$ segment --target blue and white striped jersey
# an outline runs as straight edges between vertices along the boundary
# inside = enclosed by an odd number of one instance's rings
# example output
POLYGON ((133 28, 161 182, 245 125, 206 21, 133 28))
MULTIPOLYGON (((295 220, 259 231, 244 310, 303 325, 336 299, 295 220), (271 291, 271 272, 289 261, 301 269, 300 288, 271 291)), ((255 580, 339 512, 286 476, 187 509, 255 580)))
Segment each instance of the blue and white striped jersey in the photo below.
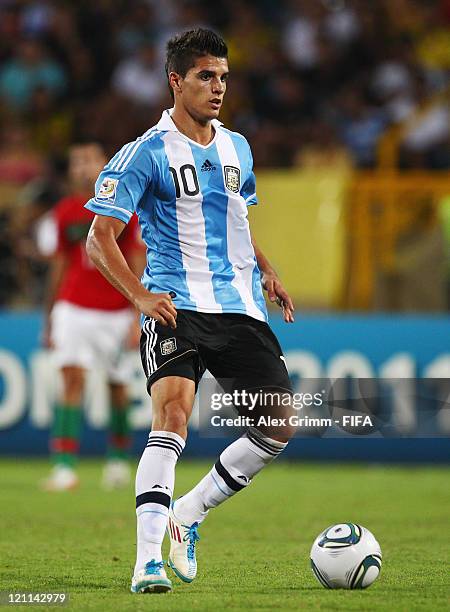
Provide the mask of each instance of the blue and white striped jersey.
POLYGON ((115 217, 127 223, 135 211, 138 216, 144 241, 147 247, 147 264, 142 280, 145 287, 152 292, 173 292, 177 295, 173 300, 176 308, 211 313, 241 313, 263 321, 267 320, 267 313, 260 280, 260 274, 251 240, 246 206, 257 203, 252 155, 249 145, 244 137, 223 127, 219 121, 214 120, 215 137, 208 145, 202 146, 179 132, 171 118, 171 111, 165 110, 158 124, 135 141, 124 146, 105 167, 96 182, 95 195, 85 206, 96 214, 115 217))

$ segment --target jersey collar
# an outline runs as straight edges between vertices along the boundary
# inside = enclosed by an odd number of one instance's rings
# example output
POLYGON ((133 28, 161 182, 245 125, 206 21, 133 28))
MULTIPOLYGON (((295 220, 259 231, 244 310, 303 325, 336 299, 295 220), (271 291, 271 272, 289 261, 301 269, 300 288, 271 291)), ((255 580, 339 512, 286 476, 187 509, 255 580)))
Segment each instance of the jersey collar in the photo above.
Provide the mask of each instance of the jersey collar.
MULTIPOLYGON (((171 117, 174 110, 173 106, 171 109, 167 109, 163 112, 161 117, 159 121, 156 126, 157 129, 161 131, 174 131, 178 132, 179 131, 176 126, 171 117)), ((214 119, 210 122, 215 129, 223 125, 218 119, 214 119)))

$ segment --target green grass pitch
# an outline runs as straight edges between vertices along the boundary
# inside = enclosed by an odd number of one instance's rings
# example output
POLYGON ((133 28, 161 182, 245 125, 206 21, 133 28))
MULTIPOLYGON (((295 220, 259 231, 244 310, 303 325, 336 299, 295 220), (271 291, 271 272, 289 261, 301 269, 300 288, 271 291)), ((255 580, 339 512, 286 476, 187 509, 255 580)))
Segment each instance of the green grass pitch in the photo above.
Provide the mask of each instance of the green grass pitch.
MULTIPOLYGON (((211 513, 201 529, 198 555, 199 576, 190 586, 173 577, 174 590, 171 594, 132 595, 129 590, 135 551, 135 520, 133 488, 115 493, 104 493, 99 486, 101 462, 81 462, 80 469, 82 484, 76 492, 53 494, 41 492, 36 483, 47 474, 48 464, 42 461, 0 460, 0 591, 69 592, 70 600, 67 609, 85 611, 197 610, 202 611, 237 610, 333 610, 378 611, 449 610, 448 552, 449 548, 449 491, 448 468, 300 464, 279 461, 258 476, 250 487, 211 513), (309 550, 315 535, 331 524, 345 521, 359 522, 372 531, 380 542, 383 554, 383 567, 378 581, 366 591, 327 591, 318 584, 309 567, 309 550)), ((204 474, 210 464, 181 461, 177 469, 177 493, 182 494, 204 474)))

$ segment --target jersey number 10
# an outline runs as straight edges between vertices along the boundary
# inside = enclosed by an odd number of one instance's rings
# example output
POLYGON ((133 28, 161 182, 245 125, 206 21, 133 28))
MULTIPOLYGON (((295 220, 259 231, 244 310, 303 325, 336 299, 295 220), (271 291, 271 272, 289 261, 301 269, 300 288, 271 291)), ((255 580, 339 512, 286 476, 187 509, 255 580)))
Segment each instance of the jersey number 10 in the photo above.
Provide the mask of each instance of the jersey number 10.
MULTIPOLYGON (((195 167, 190 164, 186 164, 180 167, 179 171, 183 188, 184 194, 188 196, 194 196, 198 194, 200 190, 199 183, 195 167)), ((171 173, 174 181, 175 190, 177 199, 181 197, 181 192, 180 181, 176 169, 172 167, 168 167, 171 173)))

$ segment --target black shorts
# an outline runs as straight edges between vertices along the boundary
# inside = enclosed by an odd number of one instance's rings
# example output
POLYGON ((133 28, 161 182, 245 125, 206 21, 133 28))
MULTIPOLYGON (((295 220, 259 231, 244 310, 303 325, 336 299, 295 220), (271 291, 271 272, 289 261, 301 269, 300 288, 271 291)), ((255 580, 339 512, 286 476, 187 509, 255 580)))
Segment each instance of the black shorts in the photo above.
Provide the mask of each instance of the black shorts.
POLYGON ((292 391, 292 387, 281 348, 277 339, 267 323, 255 319, 246 315, 230 313, 217 314, 183 310, 177 310, 177 329, 173 329, 162 325, 152 318, 147 317, 143 325, 140 346, 141 358, 147 381, 148 393, 154 381, 167 376, 181 376, 194 381, 196 390, 203 374, 207 368, 226 391, 272 388, 292 391))

